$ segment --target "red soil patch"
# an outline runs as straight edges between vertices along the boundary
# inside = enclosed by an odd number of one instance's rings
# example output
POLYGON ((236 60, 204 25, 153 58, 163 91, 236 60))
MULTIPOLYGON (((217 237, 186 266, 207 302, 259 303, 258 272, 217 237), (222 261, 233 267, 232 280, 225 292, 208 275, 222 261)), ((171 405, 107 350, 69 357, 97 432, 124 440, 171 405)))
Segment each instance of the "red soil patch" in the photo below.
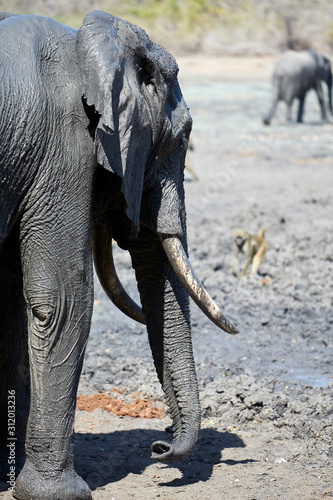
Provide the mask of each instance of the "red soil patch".
MULTIPOLYGON (((125 402, 123 397, 115 398, 103 393, 100 393, 86 396, 80 394, 77 398, 77 404, 76 406, 78 410, 93 411, 98 408, 118 416, 127 416, 151 419, 152 418, 163 418, 163 410, 159 408, 152 402, 145 398, 140 398, 138 394, 129 396, 134 400, 131 402, 125 402)), ((121 393, 121 391, 116 390, 116 392, 121 393)))

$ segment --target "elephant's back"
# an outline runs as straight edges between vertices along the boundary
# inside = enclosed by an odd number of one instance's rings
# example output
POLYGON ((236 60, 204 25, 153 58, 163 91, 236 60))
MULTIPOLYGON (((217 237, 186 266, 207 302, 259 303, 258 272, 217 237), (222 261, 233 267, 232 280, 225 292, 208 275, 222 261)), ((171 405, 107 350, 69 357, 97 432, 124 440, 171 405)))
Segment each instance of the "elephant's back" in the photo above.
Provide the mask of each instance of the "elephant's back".
POLYGON ((52 19, 43 16, 27 15, 19 16, 13 15, 0 21, 0 59, 3 76, 7 67, 10 66, 12 71, 10 75, 14 77, 19 74, 22 76, 30 76, 32 72, 39 73, 43 66, 44 61, 46 66, 52 60, 60 59, 62 54, 67 56, 71 46, 75 47, 76 31, 52 19))
POLYGON ((22 124, 23 120, 27 125, 32 119, 33 113, 52 112, 52 107, 56 104, 60 113, 62 106, 69 107, 68 101, 73 100, 73 95, 78 86, 78 76, 76 50, 76 31, 49 18, 41 16, 26 15, 24 16, 13 16, 0 21, 0 62, 1 72, 0 107, 2 114, 2 123, 10 121, 13 129, 17 120, 22 124))
POLYGON ((76 31, 48 18, 28 15, 29 16, 13 16, 0 21, 0 66, 1 70, 0 99, 1 118, 0 123, 0 185, 5 193, 10 192, 11 187, 15 185, 15 191, 8 197, 2 196, 0 202, 0 211, 5 214, 12 213, 26 190, 31 186, 37 168, 44 169, 49 158, 59 154, 60 138, 66 128, 71 131, 71 138, 77 128, 76 123, 85 119, 81 98, 81 92, 78 80, 76 49, 76 31), (10 202, 10 207, 2 204, 10 202))
POLYGON ((306 68, 314 69, 316 67, 316 63, 314 59, 311 55, 309 51, 304 51, 298 52, 290 50, 283 53, 277 61, 274 67, 273 75, 277 77, 282 76, 282 77, 287 76, 293 77, 293 76, 297 75, 306 68))
POLYGON ((75 39, 77 30, 62 24, 49 17, 34 15, 18 15, 0 12, 0 38, 3 43, 1 46, 1 53, 6 52, 10 53, 22 51, 27 46, 31 45, 31 43, 47 43, 48 39, 50 42, 62 39, 64 37, 68 40, 75 39))

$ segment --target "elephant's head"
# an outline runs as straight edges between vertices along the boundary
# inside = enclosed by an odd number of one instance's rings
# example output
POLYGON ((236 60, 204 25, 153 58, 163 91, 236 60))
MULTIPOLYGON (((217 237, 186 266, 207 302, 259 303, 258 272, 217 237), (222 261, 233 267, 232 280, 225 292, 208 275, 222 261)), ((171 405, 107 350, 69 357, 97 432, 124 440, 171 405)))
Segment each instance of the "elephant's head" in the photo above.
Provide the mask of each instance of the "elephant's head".
POLYGON ((190 452, 195 444, 200 422, 200 407, 192 352, 188 292, 208 316, 222 328, 230 333, 237 333, 236 329, 220 311, 196 277, 187 258, 186 223, 183 182, 185 157, 192 121, 179 87, 177 78, 178 68, 174 58, 163 48, 153 43, 141 28, 102 12, 94 11, 87 15, 77 37, 77 47, 85 108, 90 119, 96 158, 98 164, 95 189, 95 221, 94 253, 96 269, 104 289, 118 307, 135 319, 146 323, 157 372, 163 387, 173 420, 174 443, 157 442, 152 445, 153 457, 160 460, 178 459, 190 452), (131 301, 118 280, 112 261, 111 243, 112 237, 124 248, 130 251, 137 279, 143 310, 131 301))

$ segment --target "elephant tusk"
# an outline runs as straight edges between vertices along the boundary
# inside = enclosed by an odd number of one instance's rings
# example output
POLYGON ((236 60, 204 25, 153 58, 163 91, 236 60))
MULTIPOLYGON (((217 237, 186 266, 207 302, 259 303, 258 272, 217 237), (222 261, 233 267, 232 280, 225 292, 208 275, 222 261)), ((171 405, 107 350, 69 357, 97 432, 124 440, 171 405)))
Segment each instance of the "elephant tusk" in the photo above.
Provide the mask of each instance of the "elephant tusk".
POLYGON ((94 234, 93 245, 94 263, 99 280, 105 292, 112 302, 125 314, 131 318, 143 324, 146 324, 146 320, 143 312, 140 306, 134 302, 124 289, 119 279, 115 268, 112 251, 112 230, 108 224, 104 224, 95 228, 94 234))
POLYGON ((207 317, 219 327, 228 333, 233 334, 239 333, 239 331, 224 315, 210 296, 196 275, 188 259, 181 242, 178 237, 168 237, 160 236, 162 245, 171 265, 180 281, 194 301, 207 317))

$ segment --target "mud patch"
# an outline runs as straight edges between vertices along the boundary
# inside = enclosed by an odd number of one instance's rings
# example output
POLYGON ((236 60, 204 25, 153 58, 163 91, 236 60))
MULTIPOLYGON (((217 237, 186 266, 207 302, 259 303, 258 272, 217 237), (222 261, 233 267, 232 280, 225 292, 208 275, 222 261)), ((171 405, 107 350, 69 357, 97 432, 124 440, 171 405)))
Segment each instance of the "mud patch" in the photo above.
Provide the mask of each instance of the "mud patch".
POLYGON ((135 395, 131 394, 126 397, 126 401, 121 390, 114 390, 113 392, 119 393, 118 397, 114 397, 103 393, 87 395, 79 395, 77 398, 77 410, 92 412, 97 408, 117 416, 126 416, 140 418, 145 418, 149 419, 154 418, 163 418, 163 410, 159 408, 152 402, 145 398, 144 399, 140 397, 139 392, 135 395))

